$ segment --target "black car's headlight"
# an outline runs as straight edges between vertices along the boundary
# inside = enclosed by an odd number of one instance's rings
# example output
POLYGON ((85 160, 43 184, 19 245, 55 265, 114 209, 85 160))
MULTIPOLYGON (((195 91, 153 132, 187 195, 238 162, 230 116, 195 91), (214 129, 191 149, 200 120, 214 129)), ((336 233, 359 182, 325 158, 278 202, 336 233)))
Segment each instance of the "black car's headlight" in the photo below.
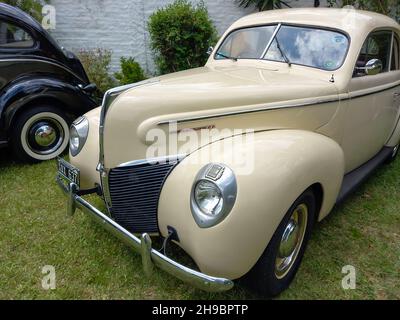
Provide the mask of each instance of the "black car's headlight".
POLYGON ((202 228, 207 228, 215 226, 224 220, 231 211, 235 203, 237 194, 237 185, 236 178, 232 170, 226 166, 221 164, 209 164, 200 170, 193 185, 191 196, 191 208, 193 216, 197 224, 202 228))
POLYGON ((85 117, 81 117, 74 121, 70 129, 70 152, 72 156, 77 156, 82 149, 84 145, 86 142, 89 132, 89 122, 87 118, 85 117))

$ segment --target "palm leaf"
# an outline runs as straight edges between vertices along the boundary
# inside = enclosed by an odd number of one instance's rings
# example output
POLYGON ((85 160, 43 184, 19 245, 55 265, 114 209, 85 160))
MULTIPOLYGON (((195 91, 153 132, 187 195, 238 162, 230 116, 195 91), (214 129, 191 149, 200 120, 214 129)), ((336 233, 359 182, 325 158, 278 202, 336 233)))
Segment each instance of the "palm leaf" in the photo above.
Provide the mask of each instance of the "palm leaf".
POLYGON ((291 7, 286 1, 280 0, 236 0, 236 1, 240 7, 242 7, 247 8, 251 6, 255 6, 259 11, 263 11, 267 10, 278 9, 282 8, 284 6, 289 8, 291 7))

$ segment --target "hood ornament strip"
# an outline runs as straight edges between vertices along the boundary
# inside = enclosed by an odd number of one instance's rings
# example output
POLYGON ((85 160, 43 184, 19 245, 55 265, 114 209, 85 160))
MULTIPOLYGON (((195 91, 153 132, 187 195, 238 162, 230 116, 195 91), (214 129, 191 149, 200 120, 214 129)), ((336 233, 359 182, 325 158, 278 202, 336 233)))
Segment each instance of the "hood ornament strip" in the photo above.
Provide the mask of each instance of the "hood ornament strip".
POLYGON ((150 84, 159 82, 160 81, 158 78, 147 80, 140 82, 114 88, 107 91, 104 96, 101 108, 100 122, 99 131, 99 162, 96 170, 100 173, 100 178, 104 197, 108 212, 110 213, 110 209, 112 205, 109 191, 108 180, 109 169, 105 168, 104 155, 104 138, 105 122, 107 113, 109 109, 112 104, 118 97, 120 95, 130 89, 150 84))

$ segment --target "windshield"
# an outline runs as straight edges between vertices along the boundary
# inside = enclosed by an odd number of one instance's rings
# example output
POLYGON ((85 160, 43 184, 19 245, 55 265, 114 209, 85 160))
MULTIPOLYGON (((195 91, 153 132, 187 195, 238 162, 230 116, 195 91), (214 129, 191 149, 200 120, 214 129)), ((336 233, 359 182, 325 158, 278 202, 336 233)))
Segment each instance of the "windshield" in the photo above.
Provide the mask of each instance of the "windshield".
POLYGON ((338 69, 344 62, 349 46, 349 40, 344 34, 335 31, 305 27, 280 25, 248 28, 235 31, 228 35, 220 47, 215 57, 218 60, 223 60, 228 58, 247 59, 261 59, 308 66, 330 71, 338 69))

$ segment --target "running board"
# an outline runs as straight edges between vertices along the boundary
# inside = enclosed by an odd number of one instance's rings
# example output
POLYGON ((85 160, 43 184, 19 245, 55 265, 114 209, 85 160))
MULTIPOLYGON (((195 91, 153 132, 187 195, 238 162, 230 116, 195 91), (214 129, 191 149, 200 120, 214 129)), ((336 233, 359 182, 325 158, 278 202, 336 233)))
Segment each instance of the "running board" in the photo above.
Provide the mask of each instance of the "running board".
POLYGON ((381 165, 388 159, 393 152, 393 148, 389 147, 384 147, 376 156, 360 167, 349 173, 345 175, 339 195, 336 203, 339 204, 341 203, 352 193, 381 165))

